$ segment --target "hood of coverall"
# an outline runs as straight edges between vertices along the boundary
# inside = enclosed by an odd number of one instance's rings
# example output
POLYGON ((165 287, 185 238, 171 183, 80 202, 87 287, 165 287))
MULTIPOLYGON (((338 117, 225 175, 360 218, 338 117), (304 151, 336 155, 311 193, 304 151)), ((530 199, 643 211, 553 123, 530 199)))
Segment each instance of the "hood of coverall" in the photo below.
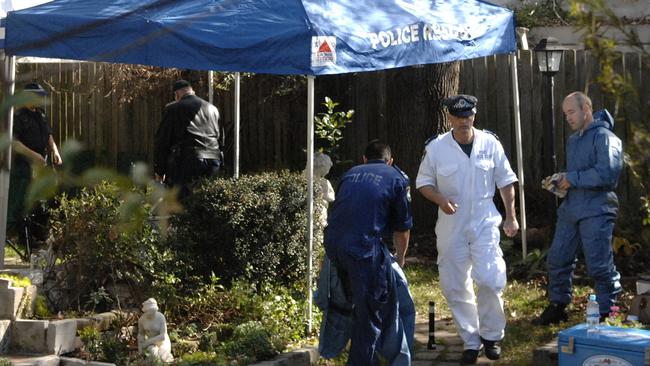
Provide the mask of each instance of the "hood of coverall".
POLYGON ((604 127, 613 132, 614 130, 614 120, 610 113, 605 109, 603 109, 593 113, 593 121, 587 128, 583 133, 591 129, 599 127, 604 127))

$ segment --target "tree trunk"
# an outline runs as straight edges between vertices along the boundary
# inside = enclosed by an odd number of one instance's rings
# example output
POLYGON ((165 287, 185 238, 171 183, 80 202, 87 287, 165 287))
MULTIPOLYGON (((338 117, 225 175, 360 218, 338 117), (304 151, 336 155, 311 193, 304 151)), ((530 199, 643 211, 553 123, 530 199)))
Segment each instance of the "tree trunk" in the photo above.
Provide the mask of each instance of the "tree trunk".
POLYGON ((387 102, 389 113, 388 124, 389 128, 388 141, 392 148, 395 161, 398 166, 408 174, 411 179, 412 199, 412 207, 414 214, 420 219, 414 224, 427 232, 432 231, 434 226, 437 207, 422 197, 415 189, 415 181, 426 141, 431 137, 445 132, 450 129, 442 103, 445 98, 458 92, 460 65, 459 61, 390 71, 387 83, 387 102))

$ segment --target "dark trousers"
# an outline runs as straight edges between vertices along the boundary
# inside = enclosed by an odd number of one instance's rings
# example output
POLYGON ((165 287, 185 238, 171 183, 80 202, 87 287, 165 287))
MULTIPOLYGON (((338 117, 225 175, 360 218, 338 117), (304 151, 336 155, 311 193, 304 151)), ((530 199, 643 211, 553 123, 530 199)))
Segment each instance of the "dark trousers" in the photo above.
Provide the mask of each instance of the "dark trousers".
POLYGON ((170 185, 179 187, 179 199, 188 196, 191 192, 190 185, 196 180, 202 178, 215 177, 218 175, 221 165, 221 161, 218 159, 205 159, 192 156, 184 156, 181 160, 171 178, 168 182, 170 185))
POLYGON ((351 329, 351 343, 347 365, 352 366, 379 365, 378 355, 381 333, 386 324, 387 317, 390 311, 389 297, 392 290, 389 279, 391 266, 390 254, 384 244, 378 243, 373 250, 373 255, 363 258, 354 258, 343 247, 328 251, 328 255, 338 268, 345 273, 346 291, 348 296, 354 304, 353 317, 353 323, 351 329))

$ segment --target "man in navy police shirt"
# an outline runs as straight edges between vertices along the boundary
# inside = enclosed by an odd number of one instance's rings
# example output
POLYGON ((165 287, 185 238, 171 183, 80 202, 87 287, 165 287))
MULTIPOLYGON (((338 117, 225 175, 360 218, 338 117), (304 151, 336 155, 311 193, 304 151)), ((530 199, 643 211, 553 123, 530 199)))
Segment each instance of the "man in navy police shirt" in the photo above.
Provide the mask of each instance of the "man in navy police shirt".
POLYGON ((393 166, 390 147, 385 143, 375 140, 370 143, 365 151, 363 159, 364 163, 349 170, 340 180, 334 203, 330 209, 324 241, 327 255, 346 279, 345 284, 354 306, 352 331, 348 365, 377 365, 377 348, 383 326, 389 319, 384 319, 390 306, 390 291, 394 291, 394 286, 390 286, 392 256, 382 240, 382 234, 392 233, 397 262, 403 267, 412 224, 408 179, 403 173, 393 166))

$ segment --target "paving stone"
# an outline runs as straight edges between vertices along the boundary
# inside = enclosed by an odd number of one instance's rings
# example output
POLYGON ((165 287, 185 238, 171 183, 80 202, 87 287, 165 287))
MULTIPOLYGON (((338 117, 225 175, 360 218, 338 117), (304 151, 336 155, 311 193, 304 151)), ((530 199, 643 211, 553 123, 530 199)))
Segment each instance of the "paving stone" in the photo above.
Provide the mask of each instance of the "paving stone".
POLYGON ((47 353, 59 355, 68 353, 75 350, 75 343, 77 327, 76 320, 74 319, 66 319, 64 320, 60 320, 50 321, 48 326, 46 343, 47 341, 47 353))
POLYGON ((463 345, 463 341, 459 338, 450 338, 446 339, 441 339, 439 343, 444 345, 448 347, 455 346, 461 346, 463 345))
POLYGON ((113 363, 109 363, 93 361, 89 361, 86 365, 89 366, 117 366, 113 363))
POLYGON ((447 346, 442 344, 436 344, 436 346, 435 351, 438 352, 444 352, 446 350, 447 346))
POLYGON ((47 354, 46 339, 46 335, 49 323, 47 320, 27 320, 19 319, 12 322, 11 347, 12 351, 34 354, 47 354))
POLYGON ((0 320, 0 354, 4 354, 8 353, 10 345, 11 333, 11 320, 0 320))
POLYGON ((258 363, 250 366, 309 366, 316 363, 319 357, 319 354, 316 347, 308 347, 305 348, 286 353, 279 356, 272 360, 258 363))
POLYGON ((457 361, 461 359, 462 353, 463 352, 447 352, 442 354, 441 359, 445 361, 457 361))
POLYGON ((412 361, 411 365, 414 366, 431 366, 433 364, 432 361, 412 361))
POLYGON ((461 353, 464 351, 464 347, 461 345, 450 345, 448 348, 448 352, 457 353, 461 353))
POLYGON ((454 330, 453 332, 446 330, 436 330, 435 335, 436 340, 441 339, 458 337, 458 335, 454 330))
POLYGON ((419 351, 421 352, 416 352, 415 355, 414 360, 434 360, 438 358, 441 354, 441 352, 437 351, 419 351))
POLYGON ((64 357, 60 357, 60 365, 58 366, 86 366, 86 361, 82 360, 83 359, 64 357))
POLYGON ((24 356, 6 355, 1 356, 10 361, 13 366, 60 366, 59 358, 55 355, 35 356, 24 356))

